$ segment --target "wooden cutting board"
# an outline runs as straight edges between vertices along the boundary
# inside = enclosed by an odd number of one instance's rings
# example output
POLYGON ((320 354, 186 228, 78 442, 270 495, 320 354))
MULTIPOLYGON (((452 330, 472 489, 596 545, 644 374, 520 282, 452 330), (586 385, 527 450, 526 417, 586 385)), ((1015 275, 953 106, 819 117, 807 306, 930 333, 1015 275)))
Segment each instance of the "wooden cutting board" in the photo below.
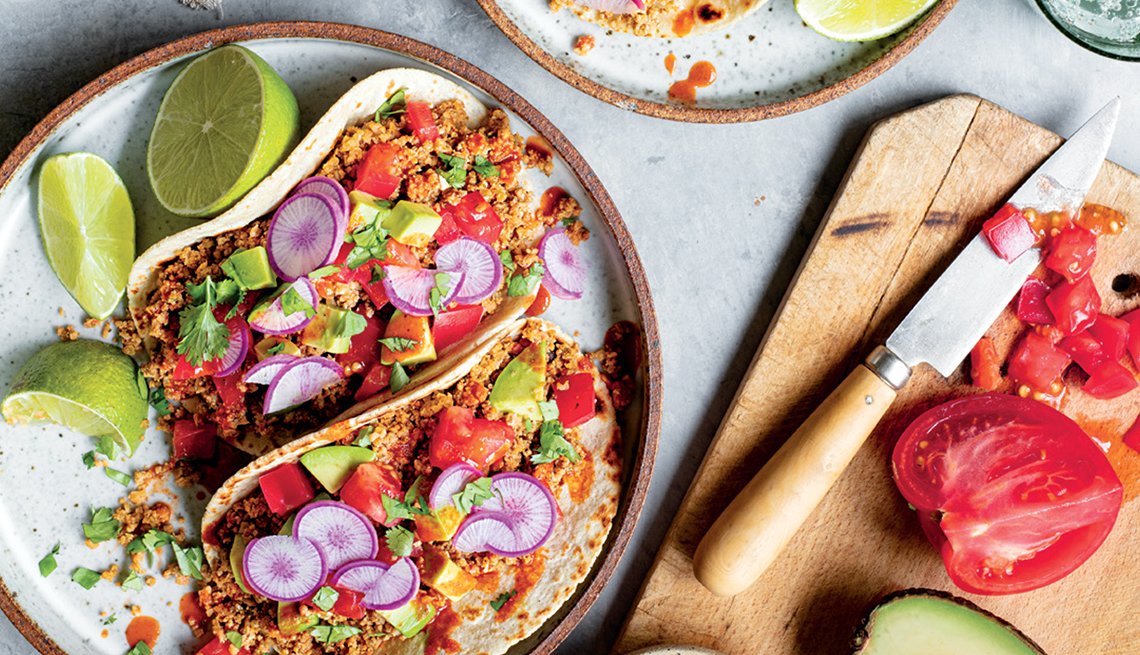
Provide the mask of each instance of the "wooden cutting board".
MULTIPOLYGON (((726 504, 841 378, 887 335, 943 267, 1026 176, 1060 144, 1060 137, 975 96, 953 96, 887 119, 869 131, 669 531, 616 647, 619 654, 653 644, 680 643, 709 647, 731 655, 844 653, 862 613, 883 593, 919 585, 958 593, 1017 625, 1052 655, 1140 653, 1140 503, 1133 502, 1140 485, 1140 455, 1117 443, 1140 409, 1140 389, 1108 403, 1075 392, 1065 410, 1109 446, 1109 455, 1125 483, 1126 501, 1111 536, 1093 558, 1064 580, 1034 592, 1004 597, 973 596, 956 590, 890 478, 889 457, 895 439, 910 420, 929 407, 967 391, 964 368, 949 382, 924 365, 919 368, 888 416, 780 559, 749 591, 729 600, 712 596, 692 576, 691 557, 700 538, 726 504)), ((1140 304, 1140 224, 1120 235, 1102 237, 1093 277, 1104 298, 1104 311, 1117 315, 1140 304)), ((1140 220, 1140 178, 1116 165, 1106 163, 1087 200, 1110 206, 1140 220)), ((1009 311, 989 330, 1004 356, 1020 328, 1009 311)), ((1125 113, 1119 129, 1133 129, 1125 113)))

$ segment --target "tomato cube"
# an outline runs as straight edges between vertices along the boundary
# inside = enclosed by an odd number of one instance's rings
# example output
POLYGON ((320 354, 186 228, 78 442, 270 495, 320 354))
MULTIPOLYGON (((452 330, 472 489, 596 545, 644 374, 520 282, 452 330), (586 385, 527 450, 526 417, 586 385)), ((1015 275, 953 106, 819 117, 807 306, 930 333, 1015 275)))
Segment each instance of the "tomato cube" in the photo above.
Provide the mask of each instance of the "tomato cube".
POLYGON ((484 313, 482 305, 460 305, 436 315, 432 328, 432 336, 437 353, 442 351, 448 346, 458 342, 473 331, 478 325, 484 313))
POLYGON ((596 412, 596 400, 593 375, 587 372, 583 372, 562 377, 556 380, 553 386, 553 396, 559 410, 559 419, 565 428, 571 428, 583 424, 595 416, 596 412))
POLYGON ((260 476, 259 483, 262 492, 271 511, 280 516, 287 514, 312 500, 315 494, 312 484, 304 470, 296 463, 285 463, 260 476))
POLYGON ((1055 317, 1057 328, 1065 335, 1073 335, 1090 327, 1098 317, 1101 303, 1101 299, 1091 278, 1087 276, 1075 282, 1061 282, 1046 298, 1046 303, 1055 317))
MULTIPOLYGON (((230 646, 228 642, 219 637, 215 636, 213 639, 197 651, 196 655, 231 655, 230 646)), ((249 655, 249 652, 243 648, 239 648, 234 655, 249 655)))
POLYGON ((1124 354, 1129 343, 1130 326, 1128 322, 1116 317, 1106 315, 1102 313, 1097 318, 1093 325, 1088 328, 1089 333, 1094 337, 1104 346, 1107 356, 1114 361, 1119 360, 1124 354))
POLYGON ((241 382, 240 368, 239 371, 224 377, 213 377, 212 380, 224 407, 228 411, 244 410, 245 398, 245 392, 239 385, 241 382))
POLYGON ((354 394, 354 398, 358 403, 374 396, 389 386, 390 379, 392 370, 391 366, 375 362, 366 374, 360 386, 354 394))
POLYGON ((441 244, 449 243, 465 236, 493 245, 500 237, 503 226, 503 222, 489 202, 478 192, 473 191, 468 193, 456 205, 445 205, 440 208, 441 225, 434 235, 436 240, 441 244))
POLYGON ((1133 359, 1133 362, 1140 366, 1140 310, 1135 310, 1119 317, 1129 324, 1129 336, 1127 346, 1128 351, 1133 359))
POLYGON ((373 364, 379 360, 380 350, 379 340, 383 334, 385 325, 378 315, 374 315, 366 318, 366 326, 363 331, 351 337, 349 349, 346 353, 335 355, 336 362, 354 372, 365 371, 373 364))
POLYGON ((460 462, 466 462, 485 472, 489 466, 502 458, 515 440, 514 430, 504 421, 475 418, 472 410, 459 406, 451 406, 439 413, 439 420, 429 442, 429 459, 432 466, 443 469, 460 462))
POLYGON ((1103 344, 1087 332, 1080 334, 1066 337, 1059 342, 1058 346, 1071 356, 1072 360, 1086 372, 1091 374, 1100 364, 1111 359, 1103 344))
POLYGON ((1001 362, 992 339, 983 336, 971 351, 971 380, 974 386, 990 391, 996 390, 1000 386, 1002 379, 1000 370, 1001 362))
POLYGON ((174 422, 173 431, 173 452, 176 459, 211 459, 215 452, 217 433, 217 426, 211 423, 199 425, 192 419, 181 419, 174 422))
POLYGON ((1135 451, 1140 452, 1140 417, 1138 417, 1130 428, 1123 434, 1123 442, 1135 451))
POLYGON ((1019 384, 1024 384, 1037 391, 1049 391, 1053 383, 1058 380, 1071 361, 1069 354, 1058 348, 1046 337, 1035 331, 1029 331, 1015 348, 1009 362, 1008 371, 1010 377, 1019 384))
POLYGON ((1084 391, 1095 398, 1104 399, 1116 398, 1134 389, 1138 386, 1135 378, 1131 372, 1116 361, 1104 361, 1090 375, 1083 387, 1084 391))
POLYGON ((1036 240, 1036 236, 1025 217, 1019 209, 1008 203, 1000 208, 994 215, 983 224, 982 231, 995 253, 1007 261, 1011 262, 1015 260, 1022 254, 1034 246, 1036 240))
POLYGON ((1020 321, 1033 325, 1053 325, 1055 321, 1054 317, 1045 300, 1051 289, 1045 282, 1037 278, 1029 278, 1023 285, 1018 297, 1016 314, 1020 321))
POLYGON ((1064 228, 1052 241, 1049 252, 1044 261, 1046 267, 1062 275, 1068 282, 1074 282, 1087 274, 1095 259, 1096 251, 1096 235, 1085 229, 1074 225, 1064 228))
POLYGON ((362 619, 365 614, 365 608, 360 604, 364 597, 364 593, 338 586, 333 587, 338 593, 338 597, 331 610, 336 614, 343 617, 351 619, 362 619))
POLYGON ((382 142, 374 145, 369 149, 364 158, 357 167, 354 189, 361 191, 382 199, 391 199, 400 186, 401 180, 400 163, 401 147, 388 142, 382 142))
POLYGON ((398 523, 399 519, 390 520, 382 502, 382 495, 395 499, 403 499, 404 495, 397 473, 384 463, 374 461, 360 464, 346 482, 340 491, 341 500, 363 513, 376 523, 390 527, 398 523))
POLYGON ((407 101, 406 106, 406 117, 410 128, 417 137, 421 144, 434 142, 440 135, 429 104, 425 102, 415 101, 407 101))

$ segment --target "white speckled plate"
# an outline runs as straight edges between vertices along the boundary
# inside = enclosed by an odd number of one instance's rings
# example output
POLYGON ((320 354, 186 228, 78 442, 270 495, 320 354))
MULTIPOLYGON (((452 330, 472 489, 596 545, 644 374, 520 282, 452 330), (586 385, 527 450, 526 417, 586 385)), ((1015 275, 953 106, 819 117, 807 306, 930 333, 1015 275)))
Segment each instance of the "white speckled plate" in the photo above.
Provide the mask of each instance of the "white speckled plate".
POLYGON ((546 0, 477 0, 500 29, 531 58, 568 83, 611 104, 637 112, 673 120, 720 123, 759 120, 792 113, 832 100, 876 77, 916 47, 950 11, 957 0, 943 0, 912 27, 892 37, 870 43, 841 43, 822 37, 802 23, 791 0, 773 0, 719 31, 697 36, 667 39, 640 37, 613 31, 582 20, 568 9, 552 13, 546 0), (712 85, 697 90, 695 104, 684 104, 668 98, 671 84, 685 78, 693 62, 710 61, 718 73, 712 85), (580 34, 594 36, 596 46, 584 56, 574 52, 574 42, 580 34), (665 60, 670 53, 677 59, 672 74, 666 69, 665 60))
MULTIPOLYGON (((38 164, 55 153, 82 150, 107 158, 122 175, 135 202, 140 249, 189 222, 163 213, 150 191, 144 167, 145 144, 161 97, 184 59, 223 42, 241 42, 267 60, 286 79, 301 103, 303 130, 357 80, 385 67, 410 66, 434 70, 465 86, 488 104, 506 108, 516 133, 546 137, 555 152, 554 175, 548 179, 535 172, 530 179, 537 193, 551 185, 561 185, 583 204, 583 220, 594 235, 586 245, 594 269, 584 301, 556 302, 547 316, 578 336, 586 348, 598 348, 606 330, 615 320, 630 319, 642 325, 648 360, 641 397, 627 415, 625 496, 607 548, 580 594, 517 651, 550 652, 581 617, 608 578, 629 538, 648 486, 660 417, 660 362, 656 325, 645 277, 625 228, 606 192, 572 145, 535 109, 477 68, 420 42, 366 28, 322 23, 268 23, 228 28, 183 39, 130 60, 81 90, 46 117, 0 167, 0 301, 0 392, 7 388, 17 368, 36 350, 54 340, 53 327, 81 323, 84 315, 53 275, 39 241, 34 193, 38 164)), ((198 645, 180 619, 178 601, 189 589, 164 578, 136 593, 104 581, 88 592, 69 579, 79 565, 97 570, 127 563, 122 548, 108 544, 85 548, 81 526, 95 507, 114 506, 125 490, 97 469, 86 470, 80 456, 94 445, 89 438, 55 427, 12 427, 0 423, 0 608, 39 651, 50 655, 123 654, 127 649, 124 636, 132 604, 159 620, 162 630, 155 653, 192 653, 198 645), (46 579, 40 576, 36 563, 59 541, 58 570, 46 579), (108 626, 101 625, 101 614, 115 613, 119 620, 108 626)), ((169 437, 151 429, 135 457, 114 467, 129 471, 169 458, 169 437)), ((196 542, 205 491, 195 489, 179 491, 185 498, 175 527, 184 527, 196 542)), ((79 329, 83 337, 98 338, 98 329, 79 329)))

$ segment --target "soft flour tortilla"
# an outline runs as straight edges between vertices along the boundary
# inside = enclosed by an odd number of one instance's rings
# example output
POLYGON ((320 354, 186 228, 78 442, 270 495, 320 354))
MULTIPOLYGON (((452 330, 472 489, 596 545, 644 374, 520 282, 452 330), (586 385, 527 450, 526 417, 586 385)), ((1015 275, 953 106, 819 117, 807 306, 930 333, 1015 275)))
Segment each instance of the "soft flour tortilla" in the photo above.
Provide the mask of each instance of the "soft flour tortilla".
MULTIPOLYGON (((569 599, 589 573, 608 536, 620 500, 620 429, 607 387, 595 369, 594 384, 599 403, 597 416, 577 428, 593 480, 586 496, 576 503, 565 484, 555 494, 562 516, 551 537, 539 552, 545 554, 545 564, 541 577, 508 616, 491 609, 490 602, 505 592, 515 589, 518 570, 513 564, 501 572, 499 587, 492 591, 474 590, 451 606, 463 620, 448 636, 460 645, 460 652, 470 655, 498 655, 533 633, 569 599)), ((456 384, 502 340, 515 340, 529 321, 515 321, 506 334, 482 343, 436 379, 397 399, 302 438, 256 460, 227 481, 210 500, 203 519, 203 534, 210 533, 237 501, 258 490, 258 477, 281 464, 298 461, 304 453, 339 441, 387 413, 456 384)), ((383 652, 387 655, 423 653, 423 639, 393 640, 383 652)), ((206 543, 203 548, 211 566, 225 565, 226 555, 216 544, 206 543)), ((568 343, 576 343, 550 322, 538 321, 551 338, 568 343)))
POLYGON ((646 9, 640 13, 623 15, 591 9, 569 0, 557 0, 557 4, 564 6, 582 19, 605 27, 639 36, 666 38, 693 37, 722 30, 766 4, 768 0, 646 0, 646 9), (678 16, 683 13, 690 13, 691 29, 681 36, 675 30, 678 16))

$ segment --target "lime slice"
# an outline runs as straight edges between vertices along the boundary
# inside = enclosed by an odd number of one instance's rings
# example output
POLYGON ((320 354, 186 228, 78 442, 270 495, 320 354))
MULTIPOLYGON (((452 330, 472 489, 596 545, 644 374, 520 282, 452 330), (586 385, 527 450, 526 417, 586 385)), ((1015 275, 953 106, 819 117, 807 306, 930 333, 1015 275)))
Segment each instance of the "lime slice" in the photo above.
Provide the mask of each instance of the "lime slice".
POLYGON ((148 145, 147 166, 151 186, 161 204, 171 212, 181 216, 208 217, 227 209, 278 165, 297 141, 300 128, 297 102, 289 87, 267 63, 251 51, 235 44, 215 49, 191 61, 177 76, 163 98, 148 145))
POLYGON ((939 0, 796 0, 795 7, 801 18, 806 24, 821 35, 840 41, 869 41, 883 38, 900 31, 912 23, 939 0))
POLYGON ((62 284, 90 316, 102 320, 111 314, 123 294, 135 253, 135 222, 131 201, 122 180, 106 160, 90 153, 71 153, 50 157, 41 167, 38 191, 38 210, 41 235, 49 262, 62 284))
POLYGON ((146 382, 134 361, 111 344, 90 340, 53 343, 40 350, 27 361, 16 375, 11 390, 0 406, 0 412, 9 424, 56 423, 93 437, 110 435, 128 453, 132 453, 143 437, 148 410, 148 390, 146 382))

